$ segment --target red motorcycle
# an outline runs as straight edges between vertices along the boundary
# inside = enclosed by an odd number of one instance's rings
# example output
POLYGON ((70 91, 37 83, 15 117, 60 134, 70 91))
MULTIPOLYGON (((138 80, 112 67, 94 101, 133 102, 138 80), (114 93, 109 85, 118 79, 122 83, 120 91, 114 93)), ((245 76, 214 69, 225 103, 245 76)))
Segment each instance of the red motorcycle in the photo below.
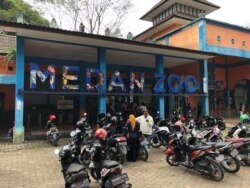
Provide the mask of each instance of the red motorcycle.
POLYGON ((250 166, 250 138, 230 138, 228 137, 224 140, 227 142, 231 142, 233 146, 233 149, 237 149, 237 150, 239 153, 240 158, 242 159, 241 162, 242 164, 242 161, 244 165, 250 166))
POLYGON ((169 165, 174 166, 182 165, 183 166, 194 170, 198 172, 202 175, 206 175, 210 177, 212 179, 216 181, 221 181, 224 177, 224 173, 221 167, 218 162, 214 160, 218 155, 218 153, 214 152, 215 148, 215 146, 207 146, 191 145, 187 145, 186 141, 181 134, 177 132, 178 133, 174 133, 173 138, 169 143, 169 146, 165 153, 166 155, 166 160, 169 165), (189 164, 185 163, 188 155, 189 157, 189 164))

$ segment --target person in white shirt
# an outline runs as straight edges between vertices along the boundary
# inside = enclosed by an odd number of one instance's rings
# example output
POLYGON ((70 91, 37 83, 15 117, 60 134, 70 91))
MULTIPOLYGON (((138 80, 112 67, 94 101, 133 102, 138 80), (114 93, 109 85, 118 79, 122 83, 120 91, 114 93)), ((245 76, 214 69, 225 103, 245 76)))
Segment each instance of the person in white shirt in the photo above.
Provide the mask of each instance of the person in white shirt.
POLYGON ((136 121, 140 123, 140 127, 142 134, 146 137, 150 136, 151 134, 152 136, 152 127, 154 124, 153 118, 149 115, 148 110, 145 108, 144 107, 143 113, 144 114, 136 118, 136 121))

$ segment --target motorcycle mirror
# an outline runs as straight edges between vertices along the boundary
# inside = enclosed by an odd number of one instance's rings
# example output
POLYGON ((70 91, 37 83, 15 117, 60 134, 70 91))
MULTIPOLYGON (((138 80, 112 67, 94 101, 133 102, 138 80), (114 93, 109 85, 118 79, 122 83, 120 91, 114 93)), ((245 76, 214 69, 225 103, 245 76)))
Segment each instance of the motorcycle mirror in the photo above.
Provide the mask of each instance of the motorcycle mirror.
POLYGON ((54 152, 55 155, 58 155, 60 151, 59 149, 55 149, 54 152))
POLYGON ((70 136, 73 137, 76 135, 75 131, 71 131, 70 136))

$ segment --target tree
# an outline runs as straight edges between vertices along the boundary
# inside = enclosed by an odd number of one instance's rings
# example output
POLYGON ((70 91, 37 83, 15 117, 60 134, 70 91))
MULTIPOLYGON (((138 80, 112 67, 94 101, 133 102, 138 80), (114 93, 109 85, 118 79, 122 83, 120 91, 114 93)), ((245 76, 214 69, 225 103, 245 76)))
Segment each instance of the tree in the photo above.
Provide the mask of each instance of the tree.
POLYGON ((26 3, 22 0, 1 0, 0 7, 0 20, 2 20, 16 22, 17 16, 21 14, 25 15, 24 16, 25 23, 43 26, 49 26, 49 22, 40 15, 38 11, 32 10, 32 7, 28 4, 26 3))
MULTIPOLYGON (((38 10, 43 12, 48 9, 48 3, 53 7, 58 7, 58 11, 57 14, 62 14, 64 15, 63 19, 69 21, 69 24, 72 30, 78 30, 79 23, 84 23, 86 29, 89 33, 93 33, 100 34, 100 32, 105 30, 105 28, 109 28, 111 32, 120 27, 125 17, 131 9, 132 5, 131 0, 124 0, 120 1, 114 0, 30 0, 38 10)), ((62 22, 61 20, 57 20, 58 23, 62 22)), ((54 17, 56 16, 51 16, 54 17)))
POLYGON ((16 58, 16 49, 14 46, 13 48, 9 48, 7 51, 7 53, 4 58, 3 61, 4 65, 7 66, 12 63, 13 63, 13 62, 16 58))

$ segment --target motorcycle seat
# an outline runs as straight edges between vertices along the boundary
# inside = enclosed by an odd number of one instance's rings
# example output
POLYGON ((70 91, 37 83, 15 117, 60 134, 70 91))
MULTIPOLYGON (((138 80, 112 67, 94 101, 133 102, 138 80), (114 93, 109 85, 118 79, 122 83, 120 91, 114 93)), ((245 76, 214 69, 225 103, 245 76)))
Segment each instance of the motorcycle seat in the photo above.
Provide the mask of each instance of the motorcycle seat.
POLYGON ((221 148, 227 146, 228 146, 232 143, 228 142, 207 142, 204 144, 208 145, 212 145, 218 147, 216 148, 221 148))
POLYGON ((105 160, 103 163, 103 167, 106 168, 112 168, 117 166, 121 163, 116 162, 118 161, 105 160))
POLYGON ((66 175, 71 175, 75 173, 77 173, 85 168, 81 165, 76 163, 72 163, 72 165, 71 163, 66 172, 66 175))
POLYGON ((250 138, 226 138, 225 142, 226 141, 234 143, 245 142, 249 142, 250 140, 250 138))
POLYGON ((205 150, 212 147, 210 146, 212 145, 206 146, 208 145, 201 145, 203 146, 197 145, 189 145, 188 148, 190 151, 197 150, 205 150))
POLYGON ((83 140, 82 143, 84 145, 89 145, 93 144, 94 141, 92 140, 83 140))

